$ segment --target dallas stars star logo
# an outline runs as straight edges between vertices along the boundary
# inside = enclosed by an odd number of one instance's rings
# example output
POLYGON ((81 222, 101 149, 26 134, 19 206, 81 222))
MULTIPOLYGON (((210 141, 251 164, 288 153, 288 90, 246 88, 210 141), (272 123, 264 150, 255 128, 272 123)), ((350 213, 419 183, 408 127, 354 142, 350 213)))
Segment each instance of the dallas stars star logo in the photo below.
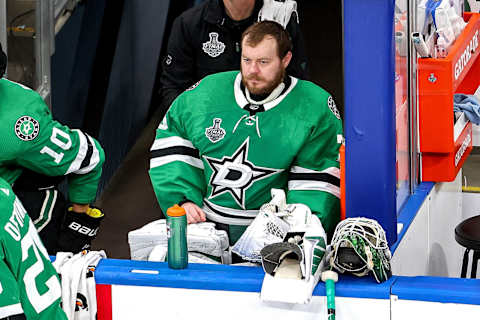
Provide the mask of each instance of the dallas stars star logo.
POLYGON ((204 157, 208 163, 213 172, 210 178, 210 184, 212 188, 210 199, 226 192, 230 193, 236 202, 241 208, 245 209, 245 191, 255 182, 259 180, 264 179, 283 170, 255 166, 253 163, 247 160, 249 147, 249 138, 247 138, 231 157, 225 156, 221 159, 217 159, 205 156, 204 157))

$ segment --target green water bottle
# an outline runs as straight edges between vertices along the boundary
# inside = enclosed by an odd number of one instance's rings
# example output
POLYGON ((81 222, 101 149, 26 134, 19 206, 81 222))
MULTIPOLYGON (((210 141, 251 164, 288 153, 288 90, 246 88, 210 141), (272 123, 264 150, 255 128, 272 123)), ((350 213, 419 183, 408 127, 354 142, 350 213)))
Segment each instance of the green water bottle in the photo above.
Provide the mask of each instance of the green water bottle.
POLYGON ((186 233, 187 231, 187 222, 185 209, 176 204, 167 210, 167 226, 168 248, 168 267, 175 269, 183 269, 187 267, 188 263, 188 253, 186 233))

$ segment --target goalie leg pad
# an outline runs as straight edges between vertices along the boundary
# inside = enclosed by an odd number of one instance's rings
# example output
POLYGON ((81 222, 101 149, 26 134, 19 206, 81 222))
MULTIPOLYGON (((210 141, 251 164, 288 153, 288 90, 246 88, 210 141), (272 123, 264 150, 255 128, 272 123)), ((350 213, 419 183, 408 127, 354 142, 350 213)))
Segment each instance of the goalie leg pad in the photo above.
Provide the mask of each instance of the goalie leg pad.
POLYGON ((93 217, 85 213, 79 213, 68 210, 66 213, 64 220, 61 227, 58 242, 58 251, 78 253, 82 250, 89 249, 91 245, 91 241, 96 237, 100 224, 103 219, 104 215, 97 217, 93 217))

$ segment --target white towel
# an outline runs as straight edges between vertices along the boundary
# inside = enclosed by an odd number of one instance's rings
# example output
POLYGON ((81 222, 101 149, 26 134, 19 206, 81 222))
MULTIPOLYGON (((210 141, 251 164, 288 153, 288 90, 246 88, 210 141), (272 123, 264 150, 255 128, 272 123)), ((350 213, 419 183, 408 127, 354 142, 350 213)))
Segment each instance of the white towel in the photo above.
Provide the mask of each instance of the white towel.
POLYGON ((288 24, 290 20, 292 13, 296 14, 297 23, 299 23, 297 8, 297 3, 293 0, 286 0, 283 2, 272 0, 264 0, 264 3, 259 13, 258 21, 262 21, 266 20, 270 21, 274 21, 280 24, 285 28, 288 24))
POLYGON ((103 250, 99 251, 89 251, 86 250, 74 255, 72 253, 58 252, 56 260, 53 264, 61 277, 62 293, 62 307, 66 314, 69 320, 95 320, 97 312, 96 293, 94 274, 95 269, 100 259, 107 257, 103 250))

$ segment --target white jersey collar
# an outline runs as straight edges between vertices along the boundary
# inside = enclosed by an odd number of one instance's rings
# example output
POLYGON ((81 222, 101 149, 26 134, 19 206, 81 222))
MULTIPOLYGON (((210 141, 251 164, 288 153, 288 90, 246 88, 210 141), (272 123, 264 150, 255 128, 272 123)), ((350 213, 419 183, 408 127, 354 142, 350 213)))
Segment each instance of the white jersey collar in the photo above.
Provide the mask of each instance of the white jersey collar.
MULTIPOLYGON (((249 104, 249 102, 242 89, 241 90, 241 86, 242 76, 240 71, 236 77, 234 84, 234 93, 236 102, 239 107, 242 108, 249 104)), ((291 80, 291 83, 288 89, 284 93, 280 95, 276 98, 264 104, 263 104, 265 111, 273 108, 279 104, 291 91, 296 85, 298 81, 296 77, 289 76, 291 80)))

